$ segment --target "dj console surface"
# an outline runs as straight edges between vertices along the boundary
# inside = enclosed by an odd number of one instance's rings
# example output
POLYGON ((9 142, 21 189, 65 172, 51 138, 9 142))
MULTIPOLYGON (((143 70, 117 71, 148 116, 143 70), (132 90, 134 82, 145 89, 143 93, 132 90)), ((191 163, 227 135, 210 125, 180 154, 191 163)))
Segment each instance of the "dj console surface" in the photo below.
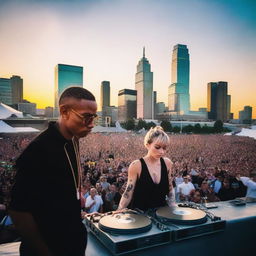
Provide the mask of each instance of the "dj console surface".
POLYGON ((128 210, 127 212, 119 213, 114 213, 96 214, 85 218, 85 223, 91 233, 114 255, 122 255, 147 248, 171 243, 182 240, 217 232, 224 230, 226 222, 208 212, 198 209, 198 205, 192 204, 194 205, 184 205, 171 210, 169 207, 163 207, 156 210, 144 213, 139 211, 128 210))

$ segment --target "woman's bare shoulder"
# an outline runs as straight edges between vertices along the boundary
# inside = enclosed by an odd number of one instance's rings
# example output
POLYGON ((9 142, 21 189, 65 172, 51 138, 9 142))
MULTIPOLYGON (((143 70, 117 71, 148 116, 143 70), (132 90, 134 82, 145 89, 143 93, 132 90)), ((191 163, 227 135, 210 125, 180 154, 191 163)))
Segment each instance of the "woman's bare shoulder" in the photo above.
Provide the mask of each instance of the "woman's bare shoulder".
POLYGON ((140 174, 141 168, 141 164, 140 160, 135 160, 129 165, 128 174, 133 175, 134 175, 138 176, 140 174))
POLYGON ((163 158, 164 160, 168 170, 172 167, 173 163, 169 158, 165 157, 163 158))
POLYGON ((167 163, 173 164, 173 163, 168 157, 164 157, 164 161, 167 163))
POLYGON ((129 169, 133 168, 131 169, 136 169, 141 167, 141 163, 139 159, 136 159, 138 160, 134 160, 129 166, 129 169))

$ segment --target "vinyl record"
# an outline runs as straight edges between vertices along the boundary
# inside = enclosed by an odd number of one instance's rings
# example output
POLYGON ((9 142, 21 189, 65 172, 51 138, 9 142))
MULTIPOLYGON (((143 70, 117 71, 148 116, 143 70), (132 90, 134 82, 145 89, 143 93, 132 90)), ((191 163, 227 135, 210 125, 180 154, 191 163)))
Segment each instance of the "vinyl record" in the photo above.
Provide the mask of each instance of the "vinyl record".
POLYGON ((199 224, 203 223, 207 221, 207 216, 205 212, 201 210, 191 208, 187 207, 177 207, 173 209, 167 206, 159 208, 156 212, 156 216, 161 219, 163 219, 167 221, 179 224, 188 225, 199 224))
POLYGON ((141 215, 130 213, 120 213, 118 214, 110 215, 102 217, 99 222, 99 228, 104 231, 109 233, 124 234, 135 234, 145 232, 149 230, 151 228, 152 224, 151 220, 148 217, 141 215))

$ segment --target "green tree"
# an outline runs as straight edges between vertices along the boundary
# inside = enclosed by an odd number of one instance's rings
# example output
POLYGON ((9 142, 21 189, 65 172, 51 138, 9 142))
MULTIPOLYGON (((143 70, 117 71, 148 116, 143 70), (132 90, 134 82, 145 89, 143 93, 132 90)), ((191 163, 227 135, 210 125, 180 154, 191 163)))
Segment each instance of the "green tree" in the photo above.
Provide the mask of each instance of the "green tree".
POLYGON ((151 121, 152 122, 147 123, 147 129, 148 131, 151 127, 155 127, 157 125, 155 123, 151 121))
POLYGON ((198 122, 194 127, 194 133, 198 133, 196 134, 201 133, 201 126, 198 122))
POLYGON ((210 127, 205 124, 201 129, 201 133, 206 134, 214 133, 214 128, 212 127, 210 127))
POLYGON ((147 124, 145 120, 143 120, 140 118, 137 124, 136 129, 137 130, 141 130, 143 128, 147 129, 147 124))
POLYGON ((174 127, 173 127, 172 131, 175 133, 179 133, 181 129, 179 128, 181 127, 176 126, 174 127))
POLYGON ((182 132, 185 133, 192 133, 194 129, 195 128, 191 125, 186 125, 188 126, 184 126, 182 129, 182 132))
POLYGON ((127 121, 123 123, 123 128, 129 130, 134 130, 135 128, 135 123, 134 119, 128 119, 127 121))
POLYGON ((221 120, 217 120, 214 124, 214 131, 217 133, 221 133, 223 130, 223 122, 221 120))
POLYGON ((166 132, 172 132, 172 126, 170 122, 171 121, 165 120, 163 120, 160 125, 164 130, 166 132))

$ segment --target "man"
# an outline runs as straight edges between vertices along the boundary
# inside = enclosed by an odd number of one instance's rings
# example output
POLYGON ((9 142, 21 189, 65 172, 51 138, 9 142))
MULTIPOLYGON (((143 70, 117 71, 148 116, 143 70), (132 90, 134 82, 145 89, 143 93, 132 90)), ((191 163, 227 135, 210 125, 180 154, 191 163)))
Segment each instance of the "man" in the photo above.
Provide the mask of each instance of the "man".
POLYGON ((105 197, 106 211, 112 211, 117 210, 117 208, 119 204, 121 197, 122 196, 117 189, 117 188, 116 184, 111 184, 109 187, 109 191, 107 193, 105 197))
POLYGON ((90 191, 90 195, 87 197, 85 207, 87 212, 89 213, 98 212, 102 212, 102 209, 103 201, 100 195, 97 194, 97 190, 95 188, 91 188, 90 191))
POLYGON ((103 190, 107 190, 110 184, 107 182, 107 180, 106 176, 101 176, 100 180, 100 184, 101 184, 103 190))
POLYGON ((60 117, 57 122, 51 122, 47 130, 41 133, 25 150, 18 159, 16 163, 17 172, 15 184, 12 191, 12 199, 10 205, 10 214, 16 226, 22 237, 22 242, 20 248, 20 256, 84 256, 87 240, 86 230, 81 220, 81 207, 80 203, 81 181, 81 168, 80 164, 78 138, 85 137, 94 127, 93 121, 96 116, 97 106, 95 98, 90 92, 83 88, 79 87, 70 87, 63 92, 59 100, 60 117))
POLYGON ((187 201, 189 200, 190 192, 195 189, 194 185, 189 181, 189 175, 187 175, 183 177, 184 182, 178 185, 178 192, 180 201, 187 201))
POLYGON ((224 201, 231 200, 235 199, 235 193, 234 189, 230 186, 230 182, 228 178, 224 178, 223 183, 222 181, 222 185, 217 195, 221 201, 224 201))
POLYGON ((256 201, 256 171, 252 171, 250 174, 250 178, 248 177, 240 177, 240 175, 237 176, 237 179, 242 181, 242 182, 246 187, 247 185, 247 191, 246 196, 248 199, 249 200, 256 201))

